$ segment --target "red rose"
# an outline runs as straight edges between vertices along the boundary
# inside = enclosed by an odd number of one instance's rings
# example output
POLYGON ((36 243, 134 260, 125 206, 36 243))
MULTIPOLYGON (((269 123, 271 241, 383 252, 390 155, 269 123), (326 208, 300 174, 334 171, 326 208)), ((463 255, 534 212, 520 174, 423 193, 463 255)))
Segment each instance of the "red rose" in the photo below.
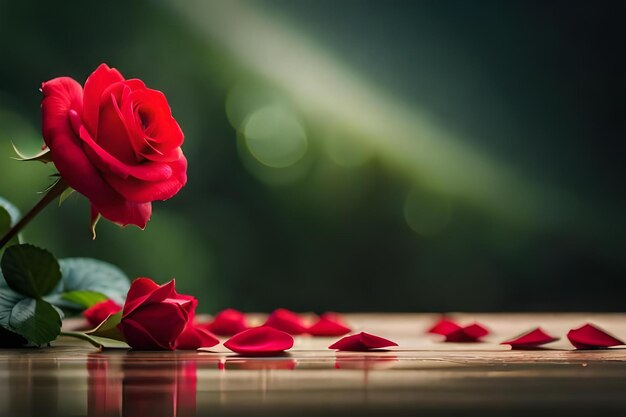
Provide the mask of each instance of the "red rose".
POLYGON ((120 311, 123 308, 114 301, 109 299, 108 300, 97 303, 84 311, 83 315, 92 327, 96 327, 106 319, 110 314, 114 314, 120 311))
POLYGON ((194 297, 176 293, 174 280, 160 286, 148 278, 137 278, 131 284, 123 310, 121 321, 118 327, 127 343, 134 349, 163 349, 167 350, 182 349, 196 349, 200 347, 209 347, 217 344, 218 340, 205 330, 197 328, 193 322, 197 301, 194 297))
POLYGON ((68 185, 87 197, 91 205, 92 225, 96 222, 100 215, 120 225, 132 224, 144 228, 151 215, 151 201, 165 200, 175 195, 186 183, 187 162, 180 147, 184 139, 182 131, 172 115, 166 97, 159 91, 150 89, 139 79, 126 79, 116 70, 102 63, 87 79, 83 89, 79 83, 68 77, 56 78, 42 84, 42 128, 44 140, 50 151, 51 158, 62 177, 68 185))

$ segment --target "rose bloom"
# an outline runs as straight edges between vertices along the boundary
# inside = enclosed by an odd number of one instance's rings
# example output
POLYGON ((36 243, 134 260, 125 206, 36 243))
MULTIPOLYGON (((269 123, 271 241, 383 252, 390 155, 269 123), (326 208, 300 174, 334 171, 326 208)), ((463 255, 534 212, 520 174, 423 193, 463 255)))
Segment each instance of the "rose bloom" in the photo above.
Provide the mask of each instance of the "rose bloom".
POLYGON ((91 326, 96 327, 106 319, 109 315, 117 313, 123 308, 116 303, 116 302, 110 299, 95 304, 83 312, 83 315, 88 322, 91 326))
POLYGON ((213 346, 220 342, 210 332, 195 325, 194 318, 197 301, 195 297, 176 293, 174 280, 160 286, 148 278, 137 278, 131 284, 123 310, 121 321, 118 327, 127 343, 133 348, 137 349, 154 350, 194 349, 213 346))
POLYGON ((162 92, 148 88, 140 79, 125 79, 117 70, 102 63, 87 79, 83 88, 77 81, 68 77, 58 77, 42 84, 42 128, 44 140, 50 151, 50 156, 61 176, 68 185, 87 197, 91 205, 92 228, 100 215, 120 225, 134 224, 144 229, 151 215, 151 201, 170 199, 186 184, 187 161, 181 149, 184 138, 182 131, 173 117, 166 96, 162 92))

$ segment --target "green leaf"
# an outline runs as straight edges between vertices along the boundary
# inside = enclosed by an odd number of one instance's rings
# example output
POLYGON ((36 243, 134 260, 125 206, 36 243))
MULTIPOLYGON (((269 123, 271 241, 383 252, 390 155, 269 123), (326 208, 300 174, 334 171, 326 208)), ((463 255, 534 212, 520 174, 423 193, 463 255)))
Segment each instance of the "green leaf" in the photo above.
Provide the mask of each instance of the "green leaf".
POLYGON ((73 337, 79 339, 84 340, 90 343, 94 346, 100 349, 130 349, 130 346, 126 342, 102 337, 95 336, 80 332, 73 332, 61 332, 61 336, 73 337))
POLYGON ((58 260, 61 268, 62 280, 52 294, 44 298, 56 306, 77 309, 84 309, 83 305, 63 298, 63 293, 78 291, 90 291, 99 293, 123 306, 130 284, 129 279, 119 268, 109 263, 94 259, 88 258, 67 258, 58 260))
POLYGON ((88 308, 100 302, 105 301, 109 298, 108 297, 98 292, 86 290, 79 290, 75 291, 72 291, 61 294, 61 298, 66 301, 79 305, 84 308, 88 308))
POLYGON ((57 285, 61 278, 61 273, 59 264, 54 256, 48 251, 29 244, 21 244, 8 247, 5 251, 0 264, 4 277, 8 285, 14 290, 24 295, 34 298, 39 298, 51 292, 57 285))
POLYGON ((121 321, 122 315, 122 311, 114 314, 109 315, 102 323, 95 328, 84 333, 88 335, 93 336, 121 341, 125 340, 122 334, 117 326, 121 321))
POLYGON ((54 339, 60 330, 60 321, 63 314, 44 301, 31 298, 18 293, 9 288, 0 273, 0 339, 0 346, 9 347, 23 346, 28 343, 39 345, 46 343, 54 339))
POLYGON ((37 345, 42 345, 50 342, 56 338, 59 334, 61 329, 61 317, 58 312, 52 305, 41 299, 34 299, 26 298, 16 303, 12 310, 9 321, 9 329, 14 332, 22 336, 29 341, 37 345))
POLYGON ((0 326, 11 331, 9 322, 10 324, 11 313, 14 306, 21 301, 26 298, 22 295, 10 289, 2 277, 2 275, 0 272, 0 278, 2 278, 0 281, 0 326))
POLYGON ((23 295, 17 293, 10 289, 4 280, 0 272, 0 347, 7 348, 25 346, 28 342, 26 339, 11 330, 9 324, 13 307, 22 300, 25 299, 23 295))

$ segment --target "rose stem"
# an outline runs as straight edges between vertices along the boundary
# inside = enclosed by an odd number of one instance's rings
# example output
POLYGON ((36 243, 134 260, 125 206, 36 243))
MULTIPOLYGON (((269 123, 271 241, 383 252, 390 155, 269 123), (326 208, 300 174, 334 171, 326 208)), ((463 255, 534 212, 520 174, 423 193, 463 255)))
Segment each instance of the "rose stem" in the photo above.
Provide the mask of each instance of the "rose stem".
POLYGON ((0 240, 0 248, 4 247, 12 238, 16 235, 44 208, 57 197, 58 197, 69 187, 61 177, 46 193, 34 207, 20 219, 20 221, 13 226, 0 240))

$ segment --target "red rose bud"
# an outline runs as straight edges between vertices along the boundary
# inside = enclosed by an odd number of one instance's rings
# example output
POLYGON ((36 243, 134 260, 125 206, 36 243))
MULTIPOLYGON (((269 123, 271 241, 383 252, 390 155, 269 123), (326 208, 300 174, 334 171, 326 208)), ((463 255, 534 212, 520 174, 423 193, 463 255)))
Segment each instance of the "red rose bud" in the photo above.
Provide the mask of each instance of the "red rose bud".
POLYGON ((303 319, 297 314, 286 309, 279 308, 272 312, 263 326, 271 327, 288 333, 292 335, 299 335, 307 332, 307 326, 303 319))
POLYGON ((395 342, 370 334, 363 332, 353 335, 344 337, 330 346, 329 349, 335 349, 343 351, 365 351, 393 346, 399 346, 395 342))
POLYGON ((445 335, 446 339, 444 340, 447 342, 468 343, 475 342, 479 342, 481 338, 489 334, 489 330, 483 326, 477 323, 474 323, 467 326, 460 328, 449 333, 445 335))
POLYGON ((176 341, 193 317, 196 302, 193 297, 176 294, 174 280, 160 286, 148 278, 137 278, 131 284, 123 310, 121 322, 118 326, 126 341, 134 349, 158 349, 173 350, 176 346, 176 341))
POLYGON ((147 88, 140 79, 125 79, 118 70, 110 68, 102 63, 86 80, 84 88, 72 78, 66 77, 55 78, 42 84, 42 133, 53 163, 67 184, 88 198, 91 204, 92 228, 100 215, 120 225, 134 224, 141 228, 145 227, 151 215, 151 201, 171 199, 187 182, 187 161, 181 149, 184 137, 179 125, 173 117, 165 95, 159 91, 147 88))
POLYGON ((123 308, 114 301, 108 298, 108 300, 97 303, 87 309, 83 311, 83 315, 90 325, 90 326, 95 327, 102 323, 109 315, 118 313, 123 308))
POLYGON ((443 317, 435 324, 427 330, 427 333, 435 334, 444 335, 444 336, 457 330, 463 327, 451 320, 447 318, 443 317))
POLYGON ((340 336, 345 334, 350 333, 351 329, 343 324, 340 319, 338 315, 333 313, 326 313, 322 314, 317 322, 308 328, 307 333, 308 333, 314 336, 340 336))
POLYGON ((294 343, 293 337, 287 333, 270 327, 262 326, 263 327, 251 328, 235 335, 225 342, 224 346, 232 351, 240 354, 253 356, 270 355, 278 354, 291 348, 294 343))
POLYGON ((226 336, 231 336, 246 330, 249 326, 247 325, 245 315, 241 312, 231 308, 222 311, 217 314, 212 322, 205 326, 207 330, 217 335, 226 336))
POLYGON ((603 330, 591 324, 585 324, 579 328, 570 330, 567 335, 570 342, 578 349, 592 349, 605 348, 613 346, 624 345, 624 342, 609 334, 603 330))
POLYGON ((539 346, 559 340, 559 338, 551 336, 541 329, 542 328, 537 327, 514 338, 500 343, 504 345, 506 344, 510 345, 512 349, 521 348, 531 348, 539 346))

